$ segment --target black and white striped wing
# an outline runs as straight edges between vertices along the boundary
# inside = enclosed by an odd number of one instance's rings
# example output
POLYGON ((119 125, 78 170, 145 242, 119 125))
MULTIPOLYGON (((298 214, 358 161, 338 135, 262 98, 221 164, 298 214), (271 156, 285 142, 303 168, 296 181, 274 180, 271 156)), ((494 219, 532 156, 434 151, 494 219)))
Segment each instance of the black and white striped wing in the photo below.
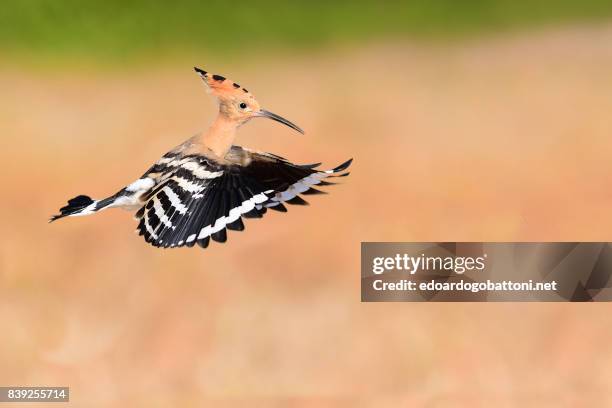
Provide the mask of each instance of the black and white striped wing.
POLYGON ((314 186, 326 186, 334 184, 324 179, 331 177, 342 177, 350 175, 345 170, 351 165, 352 159, 341 164, 333 169, 324 171, 315 169, 321 164, 298 165, 293 164, 281 157, 269 154, 255 153, 251 164, 244 169, 245 176, 257 179, 266 189, 274 192, 262 207, 286 211, 283 203, 302 205, 309 204, 299 195, 323 194, 324 192, 314 188, 314 186))
POLYGON ((211 240, 224 243, 227 239, 227 230, 244 230, 243 218, 258 218, 263 216, 268 208, 286 212, 283 202, 294 204, 306 204, 298 195, 308 193, 314 185, 328 184, 323 178, 336 176, 348 167, 350 161, 327 172, 315 170, 316 165, 304 166, 297 166, 275 156, 262 154, 253 154, 249 165, 218 165, 201 156, 184 157, 179 164, 174 166, 173 172, 160 183, 148 194, 145 205, 138 211, 137 216, 139 220, 138 231, 152 245, 162 247, 174 247, 199 245, 206 248, 211 240))

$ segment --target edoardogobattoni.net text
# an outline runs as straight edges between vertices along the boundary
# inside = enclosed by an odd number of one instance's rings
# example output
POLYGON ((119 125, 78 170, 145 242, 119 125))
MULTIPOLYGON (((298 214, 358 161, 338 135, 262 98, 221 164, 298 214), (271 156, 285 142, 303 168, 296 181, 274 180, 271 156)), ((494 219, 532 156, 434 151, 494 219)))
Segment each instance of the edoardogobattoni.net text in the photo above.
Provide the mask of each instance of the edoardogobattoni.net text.
POLYGON ((508 281, 494 282, 490 280, 482 282, 473 282, 461 280, 457 282, 440 282, 435 280, 416 282, 404 279, 396 282, 385 282, 381 279, 373 281, 373 289, 379 291, 464 291, 476 293, 482 291, 557 291, 557 281, 545 282, 534 282, 532 280, 521 282, 508 281))
POLYGON ((375 274, 381 274, 386 271, 390 271, 394 270, 401 271, 405 271, 414 274, 419 270, 426 271, 451 271, 458 274, 462 274, 467 271, 482 271, 485 267, 486 253, 479 257, 465 257, 457 256, 453 257, 449 256, 445 257, 439 256, 426 256, 422 254, 419 256, 413 256, 406 254, 397 254, 393 257, 377 257, 373 258, 372 271, 375 274))

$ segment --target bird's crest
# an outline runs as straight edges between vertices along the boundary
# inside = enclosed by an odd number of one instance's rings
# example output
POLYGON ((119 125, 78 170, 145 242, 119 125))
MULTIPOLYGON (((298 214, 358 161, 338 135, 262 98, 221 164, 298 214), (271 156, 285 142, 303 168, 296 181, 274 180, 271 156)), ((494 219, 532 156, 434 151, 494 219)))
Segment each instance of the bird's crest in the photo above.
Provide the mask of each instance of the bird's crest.
POLYGON ((193 67, 196 72, 202 79, 208 87, 211 94, 219 97, 228 96, 234 96, 238 95, 245 96, 252 96, 246 89, 233 81, 218 74, 212 74, 197 67, 193 67))

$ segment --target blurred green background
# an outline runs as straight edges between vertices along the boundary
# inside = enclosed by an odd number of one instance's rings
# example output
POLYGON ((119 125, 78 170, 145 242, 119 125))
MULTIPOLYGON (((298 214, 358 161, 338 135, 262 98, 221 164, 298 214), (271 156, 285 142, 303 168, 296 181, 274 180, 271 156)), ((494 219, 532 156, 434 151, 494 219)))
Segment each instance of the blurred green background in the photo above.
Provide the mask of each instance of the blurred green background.
POLYGON ((185 0, 172 2, 136 0, 128 1, 27 0, 3 2, 0 12, 0 46, 5 55, 51 60, 75 59, 114 63, 140 58, 156 58, 167 55, 201 52, 214 53, 255 52, 286 49, 311 48, 392 38, 448 39, 521 27, 580 20, 602 19, 612 15, 612 2, 604 0, 542 0, 524 1, 502 0, 477 0, 467 1, 445 0, 398 2, 345 1, 208 1, 185 0))

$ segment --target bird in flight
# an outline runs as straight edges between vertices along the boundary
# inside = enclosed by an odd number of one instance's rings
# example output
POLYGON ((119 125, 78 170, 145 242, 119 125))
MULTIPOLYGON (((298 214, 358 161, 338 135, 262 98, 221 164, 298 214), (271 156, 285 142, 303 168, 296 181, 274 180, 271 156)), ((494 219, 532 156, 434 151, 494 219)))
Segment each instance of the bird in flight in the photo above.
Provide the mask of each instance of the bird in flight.
POLYGON ((50 222, 64 217, 89 215, 108 208, 120 208, 137 211, 135 217, 138 222, 137 232, 152 246, 168 248, 198 245, 205 249, 211 240, 221 243, 227 241, 227 230, 240 231, 244 229, 242 218, 261 218, 268 209, 286 212, 285 203, 303 205, 308 203, 299 195, 318 194, 323 192, 313 187, 331 185, 329 178, 346 176, 351 159, 330 170, 316 169, 321 164, 296 165, 279 156, 233 145, 237 129, 251 119, 259 117, 268 118, 281 123, 302 134, 302 129, 286 119, 262 108, 252 94, 238 84, 220 75, 212 74, 195 67, 196 72, 219 103, 219 113, 208 130, 189 139, 164 155, 138 179, 111 196, 100 200, 95 200, 85 195, 80 195, 68 201, 58 214, 51 217, 50 222))

